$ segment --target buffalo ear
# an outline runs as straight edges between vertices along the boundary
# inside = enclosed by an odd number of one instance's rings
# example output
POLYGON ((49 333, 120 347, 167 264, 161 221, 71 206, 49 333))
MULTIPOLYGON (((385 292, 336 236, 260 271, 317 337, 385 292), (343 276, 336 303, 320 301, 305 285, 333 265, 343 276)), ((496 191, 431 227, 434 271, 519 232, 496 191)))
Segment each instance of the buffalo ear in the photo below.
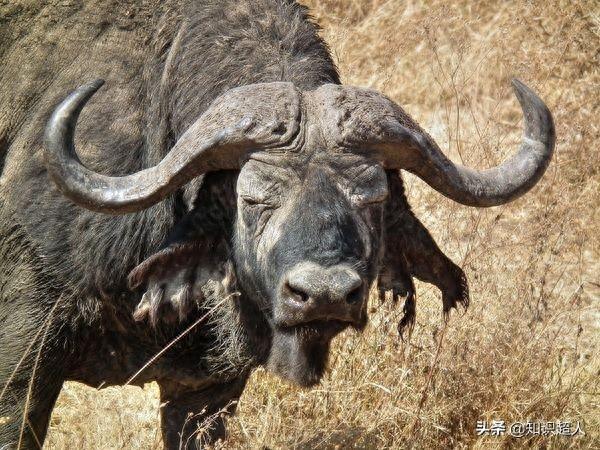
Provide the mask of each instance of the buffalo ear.
POLYGON ((380 282, 383 289, 393 290, 395 296, 405 294, 405 315, 401 322, 400 329, 414 322, 416 301, 412 277, 437 286, 442 293, 443 311, 446 317, 452 309, 460 305, 466 308, 469 303, 469 293, 467 279, 462 269, 452 262, 440 249, 429 232, 412 211, 406 197, 402 179, 397 171, 386 171, 390 195, 385 211, 385 235, 384 254, 380 276, 380 282))
MULTIPOLYGON (((230 260, 231 250, 229 246, 231 225, 230 208, 224 203, 233 201, 236 196, 227 190, 234 178, 233 174, 227 175, 228 180, 222 180, 222 173, 214 183, 199 180, 186 194, 194 193, 194 198, 187 198, 184 190, 184 198, 187 208, 191 207, 172 229, 162 243, 162 248, 152 254, 130 272, 127 280, 130 290, 139 290, 143 294, 139 303, 134 312, 134 318, 138 321, 148 320, 155 327, 160 323, 172 323, 178 320, 182 322, 207 301, 228 293, 228 289, 234 289, 235 281, 232 264, 230 260)), ((212 174, 208 174, 209 181, 212 174)))
POLYGON ((166 247, 143 262, 131 271, 128 278, 128 283, 131 290, 143 289, 143 294, 139 303, 132 314, 136 321, 149 321, 154 328, 160 323, 182 322, 190 318, 194 311, 206 304, 207 300, 224 297, 235 285, 235 278, 233 274, 233 266, 227 257, 228 253, 225 246, 220 243, 213 243, 208 239, 172 244, 166 247))

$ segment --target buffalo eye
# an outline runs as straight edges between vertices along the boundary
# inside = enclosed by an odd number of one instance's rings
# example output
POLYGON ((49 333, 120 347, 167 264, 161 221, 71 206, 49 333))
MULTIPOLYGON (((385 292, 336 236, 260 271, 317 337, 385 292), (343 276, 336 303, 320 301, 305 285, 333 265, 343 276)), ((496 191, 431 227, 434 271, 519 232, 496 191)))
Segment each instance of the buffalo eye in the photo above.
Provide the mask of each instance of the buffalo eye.
POLYGON ((279 202, 274 198, 268 198, 256 196, 248 195, 240 195, 245 205, 252 207, 259 206, 271 209, 275 209, 279 206, 279 202))

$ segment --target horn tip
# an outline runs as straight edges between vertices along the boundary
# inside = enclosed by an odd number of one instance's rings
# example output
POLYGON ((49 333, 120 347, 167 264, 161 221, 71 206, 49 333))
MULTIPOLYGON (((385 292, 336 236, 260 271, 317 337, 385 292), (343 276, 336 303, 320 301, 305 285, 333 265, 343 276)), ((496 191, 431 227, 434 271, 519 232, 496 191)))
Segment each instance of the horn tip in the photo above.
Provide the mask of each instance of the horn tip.
POLYGON ((519 79, 515 77, 511 78, 511 83, 516 94, 519 99, 523 99, 527 98, 531 100, 533 99, 537 99, 537 96, 531 88, 530 88, 523 82, 519 79))
POLYGON ((551 114, 543 100, 528 86, 520 80, 516 78, 512 78, 511 83, 518 99, 521 105, 525 111, 532 110, 536 110, 538 114, 550 118, 551 114))
POLYGON ((95 92, 96 91, 105 84, 105 80, 100 78, 99 78, 92 81, 87 84, 87 88, 95 92))
POLYGON ((515 93, 524 113, 525 119, 525 136, 545 144, 548 149, 549 155, 552 153, 555 141, 555 132, 553 119, 550 111, 542 99, 530 88, 520 80, 516 78, 512 78, 512 83, 515 93))
POLYGON ((527 87, 520 79, 516 77, 512 77, 511 79, 511 83, 515 89, 523 89, 523 88, 527 89, 527 87))

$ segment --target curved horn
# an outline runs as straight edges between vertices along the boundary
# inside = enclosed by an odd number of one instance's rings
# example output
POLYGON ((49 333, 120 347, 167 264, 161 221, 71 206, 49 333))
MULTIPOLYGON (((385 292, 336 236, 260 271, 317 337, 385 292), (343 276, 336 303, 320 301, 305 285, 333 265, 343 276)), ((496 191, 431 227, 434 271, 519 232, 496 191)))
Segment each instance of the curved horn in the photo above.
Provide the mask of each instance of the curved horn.
POLYGON ((79 115, 86 103, 103 84, 103 80, 97 80, 79 88, 69 95, 55 110, 47 124, 45 136, 45 159, 49 174, 63 194, 79 205, 95 211, 116 214, 138 211, 156 203, 195 177, 207 171, 238 168, 245 155, 252 151, 287 145, 299 132, 300 111, 300 95, 291 83, 270 83, 250 85, 230 90, 215 100, 211 106, 190 126, 160 163, 154 166, 124 177, 113 177, 93 172, 82 164, 77 155, 74 145, 75 126, 79 115))
MULTIPOLYGON (((401 108, 390 100, 372 91, 354 89, 353 93, 345 93, 338 119, 338 139, 345 144, 365 148, 370 152, 376 152, 386 168, 406 169, 421 178, 436 190, 455 201, 469 206, 488 207, 504 204, 524 194, 536 184, 544 173, 551 159, 555 143, 555 131, 551 113, 541 99, 521 81, 513 79, 513 87, 524 113, 524 133, 520 151, 497 167, 479 171, 452 162, 442 152, 434 140, 415 123, 401 108), (353 111, 348 113, 351 103, 353 111)), ((338 105, 340 97, 338 92, 338 105)))

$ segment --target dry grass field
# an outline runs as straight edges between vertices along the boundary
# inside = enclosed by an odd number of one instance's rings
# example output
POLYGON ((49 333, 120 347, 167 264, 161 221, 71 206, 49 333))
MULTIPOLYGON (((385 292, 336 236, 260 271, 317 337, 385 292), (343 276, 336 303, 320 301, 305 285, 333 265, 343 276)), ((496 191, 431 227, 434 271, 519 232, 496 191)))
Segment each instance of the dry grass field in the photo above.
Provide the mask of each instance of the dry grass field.
MULTIPOLYGON (((554 113, 558 135, 556 156, 544 178, 530 194, 504 207, 475 210, 452 203, 414 177, 406 176, 411 205, 447 254, 464 268, 471 284, 471 307, 465 314, 455 313, 444 323, 439 293, 430 285, 418 284, 417 324, 409 340, 401 341, 396 330, 402 307, 372 299, 370 324, 362 335, 350 331, 336 339, 327 376, 319 387, 304 391, 259 369, 252 377, 239 403, 238 414, 229 420, 230 437, 222 449, 380 449, 513 448, 600 448, 600 149, 600 5, 594 0, 563 1, 373 0, 306 0, 323 29, 346 84, 374 87, 397 101, 435 137, 443 149, 455 160, 480 168, 497 164, 517 149, 521 133, 521 112, 509 84, 515 75, 536 89, 554 113), (574 437, 549 436, 509 437, 477 436, 476 421, 497 419, 506 421, 579 421, 585 433, 574 437)), ((110 388, 98 391, 73 383, 66 384, 52 418, 47 449, 161 449, 157 386, 110 388)))

